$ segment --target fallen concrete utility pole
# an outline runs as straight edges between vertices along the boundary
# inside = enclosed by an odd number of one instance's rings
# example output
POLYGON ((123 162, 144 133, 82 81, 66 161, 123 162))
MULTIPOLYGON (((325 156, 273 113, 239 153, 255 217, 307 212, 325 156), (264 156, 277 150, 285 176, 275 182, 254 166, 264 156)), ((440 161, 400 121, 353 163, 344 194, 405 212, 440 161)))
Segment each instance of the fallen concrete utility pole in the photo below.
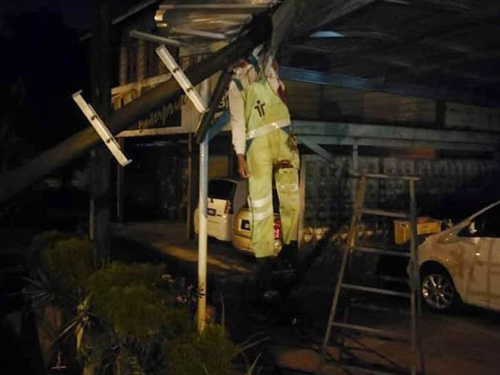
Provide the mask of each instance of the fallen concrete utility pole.
MULTIPOLYGON (((34 159, 16 170, 0 176, 0 204, 5 202, 54 171, 58 168, 66 165, 88 151, 101 140, 93 128, 86 128, 67 139, 58 145, 44 152, 34 159)), ((208 78, 240 57, 248 55, 257 46, 267 39, 271 30, 270 17, 274 9, 272 9, 254 17, 247 29, 238 39, 198 64, 188 68, 185 72, 190 81, 195 85, 208 78)), ((121 109, 113 113, 108 120, 107 124, 112 134, 116 134, 130 126, 181 93, 181 89, 176 80, 172 79, 147 92, 121 109)))

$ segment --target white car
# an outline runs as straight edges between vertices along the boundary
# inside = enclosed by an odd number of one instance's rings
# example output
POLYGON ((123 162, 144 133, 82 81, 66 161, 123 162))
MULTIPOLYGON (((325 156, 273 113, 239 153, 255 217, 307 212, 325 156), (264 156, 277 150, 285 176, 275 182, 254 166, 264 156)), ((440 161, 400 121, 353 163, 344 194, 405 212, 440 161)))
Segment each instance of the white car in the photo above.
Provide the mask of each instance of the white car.
MULTIPOLYGON (((252 214, 247 205, 239 210, 234 222, 234 233, 232 243, 235 249, 254 255, 254 251, 252 248, 252 230, 251 226, 252 220, 252 214)), ((274 235, 274 245, 275 255, 278 255, 283 246, 281 239, 281 223, 279 214, 275 212, 274 215, 274 223, 273 227, 274 235)))
MULTIPOLYGON (((231 241, 233 237, 233 231, 234 213, 236 213, 245 205, 248 192, 248 185, 247 180, 226 178, 219 178, 210 180, 208 185, 207 214, 207 227, 208 235, 222 241, 231 241)), ((195 210, 194 217, 194 229, 197 234, 199 231, 199 207, 195 210)))
POLYGON ((443 311, 454 307, 461 301, 474 305, 500 311, 500 200, 482 209, 458 224, 440 233, 429 236, 419 248, 419 258, 421 281, 421 292, 424 300, 432 309, 443 311))

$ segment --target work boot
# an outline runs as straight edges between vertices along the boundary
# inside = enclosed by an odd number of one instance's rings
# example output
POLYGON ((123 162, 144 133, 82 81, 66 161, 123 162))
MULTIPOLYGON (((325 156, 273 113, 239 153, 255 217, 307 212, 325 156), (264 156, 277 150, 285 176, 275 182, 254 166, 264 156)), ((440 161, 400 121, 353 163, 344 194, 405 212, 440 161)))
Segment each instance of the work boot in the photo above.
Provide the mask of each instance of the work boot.
POLYGON ((279 292, 273 288, 273 284, 272 275, 273 269, 276 268, 276 262, 275 258, 271 257, 267 257, 263 258, 257 258, 258 268, 256 274, 257 278, 256 282, 258 299, 265 301, 270 301, 275 299, 279 296, 279 292))
POLYGON ((278 268, 281 270, 294 270, 296 271, 299 265, 298 258, 298 245, 297 241, 293 241, 289 244, 284 246, 279 254, 278 259, 278 268))

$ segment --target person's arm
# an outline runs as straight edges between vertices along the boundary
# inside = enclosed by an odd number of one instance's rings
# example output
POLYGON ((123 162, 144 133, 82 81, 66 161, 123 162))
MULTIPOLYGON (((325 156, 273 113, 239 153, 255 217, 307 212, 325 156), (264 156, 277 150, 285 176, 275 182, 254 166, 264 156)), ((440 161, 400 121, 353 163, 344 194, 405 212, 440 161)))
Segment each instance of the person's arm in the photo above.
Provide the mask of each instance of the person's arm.
POLYGON ((237 157, 239 169, 239 173, 242 178, 249 178, 249 172, 245 157, 246 139, 246 132, 244 110, 244 102, 241 93, 235 83, 231 81, 229 88, 228 95, 229 101, 230 119, 232 134, 232 141, 237 157))

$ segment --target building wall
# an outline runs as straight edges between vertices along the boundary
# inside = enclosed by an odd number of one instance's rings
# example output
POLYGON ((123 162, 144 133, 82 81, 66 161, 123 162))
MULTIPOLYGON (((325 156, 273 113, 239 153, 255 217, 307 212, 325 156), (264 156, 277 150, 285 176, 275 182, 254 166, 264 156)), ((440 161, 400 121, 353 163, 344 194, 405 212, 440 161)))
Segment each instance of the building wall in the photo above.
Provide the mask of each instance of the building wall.
POLYGON ((446 128, 455 129, 464 129, 487 131, 500 132, 500 109, 496 108, 489 108, 453 103, 447 103, 446 108, 445 124, 446 128))
MULTIPOLYGON (((421 179, 415 184, 419 215, 429 215, 439 218, 451 217, 462 214, 453 210, 465 208, 472 194, 477 193, 477 203, 481 204, 483 199, 488 202, 489 197, 480 195, 488 188, 495 189, 495 185, 491 185, 498 171, 498 161, 490 159, 467 158, 453 159, 413 159, 409 157, 376 157, 360 156, 359 161, 359 168, 370 172, 397 175, 417 175, 421 179), (456 207, 446 206, 450 198, 456 207)), ((334 163, 329 163, 315 155, 303 155, 302 160, 302 182, 301 187, 305 205, 303 227, 327 227, 333 230, 337 230, 347 226, 357 180, 349 177, 348 171, 353 167, 353 159, 349 156, 334 156, 334 163)), ((407 182, 397 180, 377 180, 369 179, 367 186, 365 201, 367 207, 403 212, 408 211, 409 199, 407 182)), ((385 219, 371 219, 378 224, 385 219)))
POLYGON ((432 126, 436 121, 436 100, 407 97, 377 92, 372 92, 299 82, 285 81, 289 106, 293 117, 298 119, 319 120, 336 120, 368 123, 391 124, 410 124, 416 126, 432 126))

